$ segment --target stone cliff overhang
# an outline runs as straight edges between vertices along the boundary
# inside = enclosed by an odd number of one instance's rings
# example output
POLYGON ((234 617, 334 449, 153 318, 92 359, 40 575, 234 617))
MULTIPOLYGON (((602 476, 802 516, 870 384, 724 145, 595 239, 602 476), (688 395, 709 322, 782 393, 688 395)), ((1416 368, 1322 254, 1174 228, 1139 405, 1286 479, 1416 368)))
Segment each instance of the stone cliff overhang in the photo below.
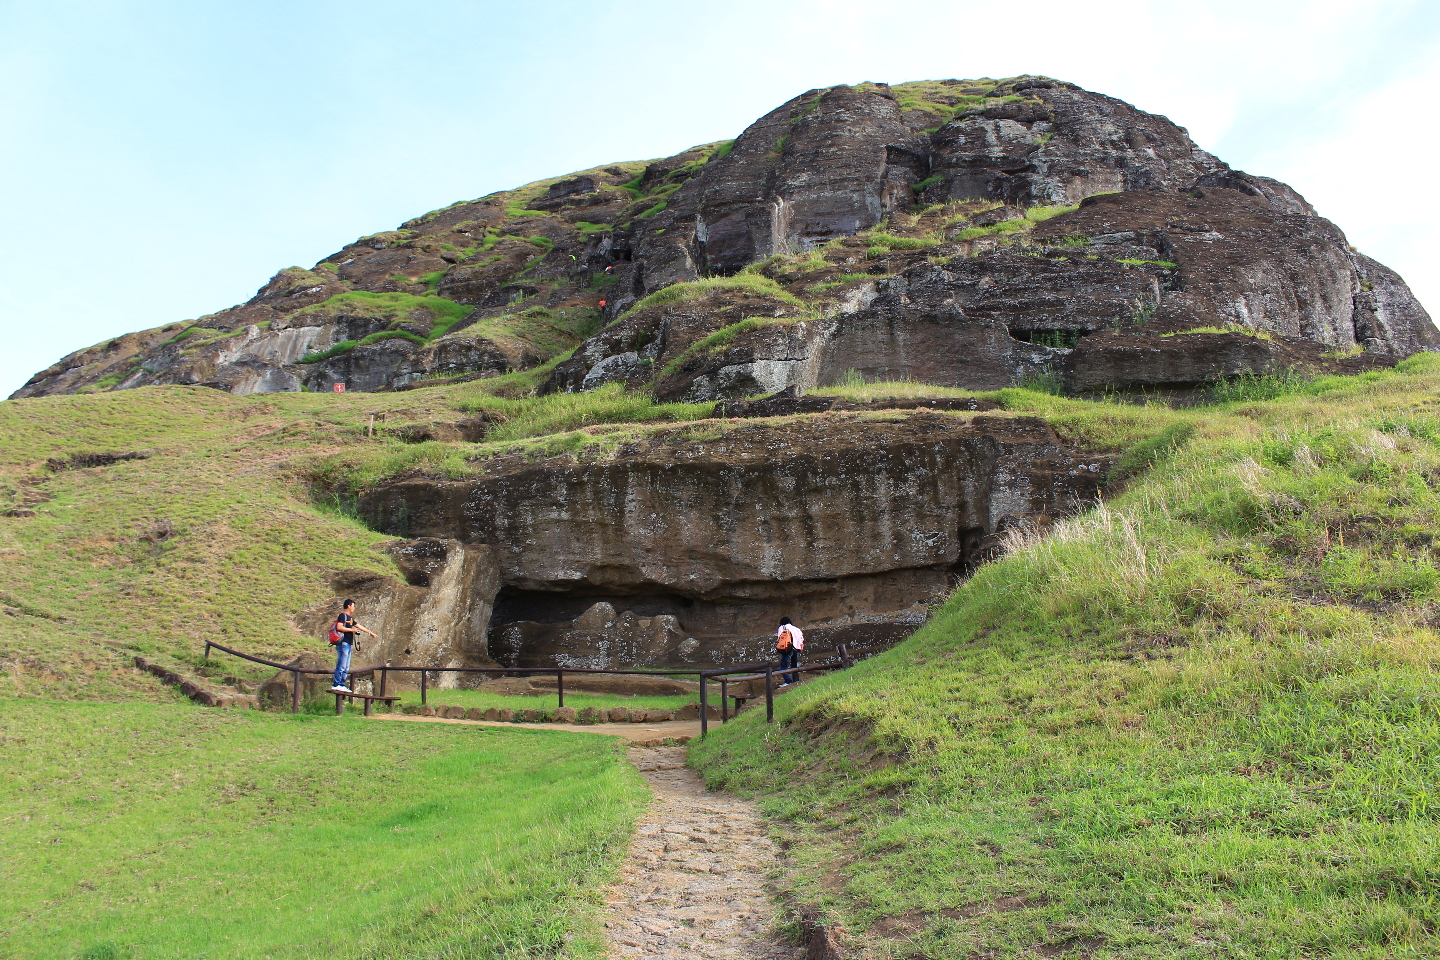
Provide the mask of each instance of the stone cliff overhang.
POLYGON ((687 640, 702 647, 764 634, 781 614, 824 628, 902 621, 913 625, 922 606, 947 590, 993 546, 994 535, 1009 523, 1044 525, 1096 498, 1105 465, 1065 445, 1044 421, 1030 417, 966 416, 919 411, 887 418, 837 415, 719 427, 713 441, 655 441, 613 458, 506 464, 474 480, 401 479, 365 494, 360 508, 372 527, 398 536, 444 538, 491 549, 498 571, 490 651, 502 662, 534 659, 519 650, 495 648, 506 627, 518 623, 558 625, 568 630, 597 602, 644 618, 674 617, 673 637, 657 639, 674 656, 687 640))

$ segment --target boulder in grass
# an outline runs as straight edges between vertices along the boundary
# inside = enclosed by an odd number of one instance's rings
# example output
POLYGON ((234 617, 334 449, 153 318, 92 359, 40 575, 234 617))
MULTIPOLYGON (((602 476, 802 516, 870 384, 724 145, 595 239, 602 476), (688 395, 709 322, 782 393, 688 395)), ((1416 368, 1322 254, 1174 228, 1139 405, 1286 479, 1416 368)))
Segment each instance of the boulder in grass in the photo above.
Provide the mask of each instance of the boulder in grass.
POLYGON ((418 715, 428 717, 433 717, 437 716, 435 708, 427 704, 420 704, 417 710, 418 715))
POLYGON ((483 714, 483 719, 487 721, 498 721, 500 711, 496 708, 487 708, 483 714))
POLYGON ((466 714, 465 708, 452 705, 441 708, 441 716, 447 719, 464 719, 466 714))
POLYGON ((501 722, 513 722, 515 718, 515 712, 511 709, 507 708, 503 708, 498 710, 496 719, 501 722))
POLYGON ((484 711, 479 708, 469 708, 465 713, 466 719, 473 720, 480 720, 484 719, 484 711))
POLYGON ((629 712, 626 708, 620 707, 615 707, 608 710, 608 719, 612 722, 628 722, 629 718, 629 712))
POLYGON ((628 720, 632 723, 642 723, 647 722, 648 711, 644 710, 630 710, 628 713, 628 720))
POLYGON ((572 707, 559 707, 554 713, 552 718, 553 722, 560 723, 576 723, 578 716, 576 709, 572 707))
POLYGON ((648 722, 669 722, 675 720, 675 715, 672 711, 656 710, 650 710, 647 714, 648 722))
POLYGON ((591 724, 597 722, 600 718, 600 713, 594 706, 586 707, 579 711, 578 716, 578 722, 585 724, 591 724))
POLYGON ((525 722, 530 723, 539 722, 543 720, 543 715, 542 711, 532 708, 523 711, 521 719, 525 722))

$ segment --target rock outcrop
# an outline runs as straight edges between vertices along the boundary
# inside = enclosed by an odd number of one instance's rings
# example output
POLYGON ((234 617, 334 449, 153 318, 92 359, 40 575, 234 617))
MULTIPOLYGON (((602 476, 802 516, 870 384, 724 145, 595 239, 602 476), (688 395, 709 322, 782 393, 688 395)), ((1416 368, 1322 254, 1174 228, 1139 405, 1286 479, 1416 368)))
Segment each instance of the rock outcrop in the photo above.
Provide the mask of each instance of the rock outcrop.
MULTIPOLYGON (((437 537, 425 537, 393 543, 388 551, 406 580, 402 581, 364 570, 341 571, 330 583, 335 595, 296 615, 295 627, 308 636, 323 637, 345 598, 356 600, 358 621, 379 636, 375 640, 361 633, 353 663, 356 667, 389 663, 397 665, 447 667, 496 665, 487 653, 485 637, 499 583, 495 551, 484 545, 437 537)), ((419 683, 413 674, 395 674, 389 684, 397 689, 419 683)), ((454 674, 444 674, 431 680, 439 686, 454 686, 462 679, 454 674)))
POLYGON ((1283 183, 1235 170, 1196 146, 1172 121, 1060 80, 1023 77, 1003 80, 863 84, 806 91, 755 122, 733 142, 697 147, 665 160, 610 165, 458 204, 352 243, 309 269, 282 269, 246 303, 197 320, 124 336, 70 356, 32 378, 15 397, 172 383, 203 384, 237 393, 404 389, 532 369, 573 346, 581 348, 543 384, 546 390, 589 390, 614 381, 680 398, 717 399, 829 384, 844 376, 903 377, 979 389, 1062 376, 1075 390, 1188 390, 1219 377, 1298 363, 1318 367, 1357 350, 1379 363, 1440 346, 1440 333, 1397 275, 1349 248, 1344 235, 1283 183), (768 303, 751 286, 647 307, 645 297, 665 287, 743 272, 777 281, 768 303), (1185 339, 1156 354, 1147 344, 1160 334, 1227 325, 1256 341, 1185 339), (744 320, 749 327, 717 345, 709 339, 744 320))
POLYGON ((403 537, 453 537, 493 559, 495 578, 473 592, 472 611, 493 604, 487 630, 472 633, 465 642, 507 666, 735 663, 768 656, 774 624, 785 614, 805 625, 811 655, 824 655, 842 641, 856 647, 895 641, 923 621, 929 604, 994 548, 995 534, 1016 523, 1041 526, 1095 498, 1107 464, 1064 445, 1042 420, 913 411, 889 420, 854 414, 829 414, 799 431, 782 423, 741 420, 710 442, 662 437, 634 445, 609 460, 500 461, 474 480, 398 479, 363 496, 360 509, 375 528, 403 537))

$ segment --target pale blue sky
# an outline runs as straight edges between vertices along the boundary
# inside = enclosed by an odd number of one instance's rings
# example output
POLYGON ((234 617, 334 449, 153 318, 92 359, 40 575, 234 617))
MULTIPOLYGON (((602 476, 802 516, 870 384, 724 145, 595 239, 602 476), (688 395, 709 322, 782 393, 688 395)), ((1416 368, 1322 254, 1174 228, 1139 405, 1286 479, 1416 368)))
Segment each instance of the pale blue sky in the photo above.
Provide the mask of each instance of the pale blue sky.
POLYGON ((1433 312, 1440 312, 1440 273, 1433 265, 1433 213, 1424 199, 1435 179, 1440 138, 1431 114, 1440 94, 1440 5, 1432 0, 1126 3, 821 0, 731 0, 722 4, 551 1, 543 4, 438 0, 416 5, 355 0, 217 2, 162 0, 0 0, 0 337, 0 398, 70 351, 128 331, 190 318, 245 300, 280 267, 313 264, 351 240, 455 201, 609 161, 667 156, 693 144, 733 137, 762 113, 809 88, 840 83, 1044 73, 1125 99, 1186 126, 1199 143, 1236 167, 1289 181, 1346 231, 1354 245, 1400 271, 1433 312))

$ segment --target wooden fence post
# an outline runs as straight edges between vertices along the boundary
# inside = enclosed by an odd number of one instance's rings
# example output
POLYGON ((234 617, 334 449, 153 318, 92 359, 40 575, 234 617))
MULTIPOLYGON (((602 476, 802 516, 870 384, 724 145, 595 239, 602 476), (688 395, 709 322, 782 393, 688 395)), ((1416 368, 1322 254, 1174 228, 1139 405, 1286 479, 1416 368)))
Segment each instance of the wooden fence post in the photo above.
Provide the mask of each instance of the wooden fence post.
POLYGON ((767 719, 767 723, 772 723, 774 718, 773 672, 773 666, 767 663, 765 669, 765 684, 767 719))
POLYGON ((700 708, 701 736, 703 740, 708 734, 708 704, 706 678, 706 674, 702 671, 699 675, 700 688, 699 695, 700 708))
POLYGON ((421 677, 421 703, 423 704, 427 703, 427 670, 421 669, 420 673, 421 677))
POLYGON ((301 674, 299 670, 294 670, 292 673, 293 680, 292 699, 292 714, 298 714, 299 710, 301 695, 301 674))
POLYGON ((557 670, 558 707, 564 707, 564 668, 557 670))

